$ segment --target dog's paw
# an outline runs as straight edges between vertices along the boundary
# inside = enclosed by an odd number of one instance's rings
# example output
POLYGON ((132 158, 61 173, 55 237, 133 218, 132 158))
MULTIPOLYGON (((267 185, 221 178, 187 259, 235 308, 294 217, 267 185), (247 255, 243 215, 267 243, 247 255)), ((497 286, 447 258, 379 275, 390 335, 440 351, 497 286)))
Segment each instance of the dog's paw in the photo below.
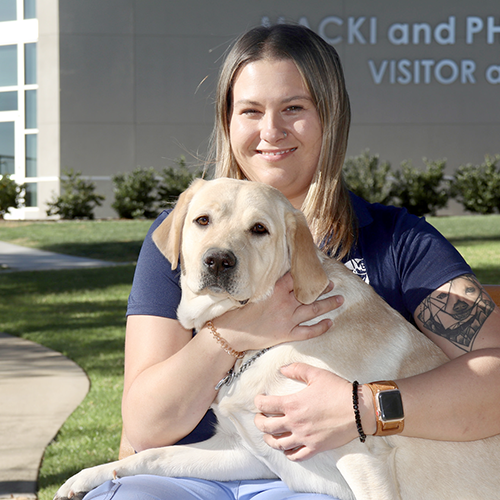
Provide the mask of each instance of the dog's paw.
POLYGON ((108 480, 116 479, 115 464, 106 464, 82 470, 68 480, 60 487, 53 500, 81 500, 85 495, 87 493, 108 480))
POLYGON ((70 500, 68 499, 75 500, 82 500, 84 497, 88 492, 83 492, 73 493, 71 490, 70 495, 72 496, 67 497, 63 496, 59 496, 59 490, 54 497, 54 500, 70 500))

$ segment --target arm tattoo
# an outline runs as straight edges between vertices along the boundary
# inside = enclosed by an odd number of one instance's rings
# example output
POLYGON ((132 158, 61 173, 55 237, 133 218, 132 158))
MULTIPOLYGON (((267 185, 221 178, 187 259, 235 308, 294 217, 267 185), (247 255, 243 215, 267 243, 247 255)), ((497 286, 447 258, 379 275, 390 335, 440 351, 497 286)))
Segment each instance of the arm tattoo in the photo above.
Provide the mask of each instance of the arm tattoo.
POLYGON ((472 350, 473 344, 482 326, 495 307, 494 303, 483 289, 475 276, 471 274, 466 274, 452 280, 433 292, 419 305, 418 317, 424 328, 448 340, 461 349, 467 352, 472 350))

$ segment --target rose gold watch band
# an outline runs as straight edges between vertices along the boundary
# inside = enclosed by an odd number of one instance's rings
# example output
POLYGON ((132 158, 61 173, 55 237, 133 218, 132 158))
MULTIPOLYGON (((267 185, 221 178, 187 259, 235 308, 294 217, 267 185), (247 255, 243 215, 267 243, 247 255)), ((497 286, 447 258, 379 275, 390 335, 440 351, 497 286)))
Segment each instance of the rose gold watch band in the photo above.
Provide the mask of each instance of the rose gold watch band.
POLYGON ((383 391, 396 390, 400 390, 394 381, 378 381, 366 384, 372 390, 376 419, 377 429, 374 436, 385 436, 397 434, 402 432, 404 428, 404 416, 402 419, 386 421, 382 420, 381 412, 378 398, 378 394, 383 391))

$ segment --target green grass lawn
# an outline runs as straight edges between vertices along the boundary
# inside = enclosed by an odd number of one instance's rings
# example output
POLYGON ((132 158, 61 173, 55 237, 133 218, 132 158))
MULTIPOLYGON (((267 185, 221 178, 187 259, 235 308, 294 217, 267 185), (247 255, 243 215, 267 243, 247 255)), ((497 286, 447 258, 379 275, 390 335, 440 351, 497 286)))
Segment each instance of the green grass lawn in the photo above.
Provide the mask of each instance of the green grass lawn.
POLYGON ((455 246, 472 268, 481 283, 488 284, 500 284, 500 215, 487 215, 482 216, 438 217, 431 217, 427 220, 435 227, 455 246))
MULTIPOLYGON (((81 468, 116 459, 121 431, 120 401, 123 382, 123 348, 126 304, 135 266, 131 264, 112 268, 49 272, 0 273, 0 329, 7 333, 35 341, 66 355, 84 369, 91 381, 91 389, 84 401, 66 422, 52 444, 47 448, 39 476, 39 500, 50 500, 61 483, 81 468)), ((26 222, 0 222, 0 240, 43 249, 118 262, 134 262, 151 221, 26 222)), ((466 258, 483 283, 500 284, 500 216, 429 218, 466 258)))
POLYGON ((0 221, 0 241, 6 241, 14 244, 82 257, 106 260, 117 262, 132 262, 136 260, 143 240, 152 222, 151 220, 119 220, 85 221, 55 221, 39 222, 17 221, 0 221))

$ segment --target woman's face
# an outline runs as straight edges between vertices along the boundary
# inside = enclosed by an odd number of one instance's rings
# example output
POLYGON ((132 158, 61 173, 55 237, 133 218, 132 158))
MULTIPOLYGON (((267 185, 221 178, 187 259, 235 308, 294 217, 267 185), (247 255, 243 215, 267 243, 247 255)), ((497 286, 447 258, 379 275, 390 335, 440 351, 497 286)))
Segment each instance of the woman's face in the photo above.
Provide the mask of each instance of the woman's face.
POLYGON ((245 65, 234 81, 232 98, 233 106, 230 122, 230 141, 233 153, 238 164, 242 171, 249 180, 263 182, 280 190, 296 208, 300 208, 306 196, 317 167, 322 143, 322 129, 318 113, 300 74, 292 60, 261 60, 245 65))

